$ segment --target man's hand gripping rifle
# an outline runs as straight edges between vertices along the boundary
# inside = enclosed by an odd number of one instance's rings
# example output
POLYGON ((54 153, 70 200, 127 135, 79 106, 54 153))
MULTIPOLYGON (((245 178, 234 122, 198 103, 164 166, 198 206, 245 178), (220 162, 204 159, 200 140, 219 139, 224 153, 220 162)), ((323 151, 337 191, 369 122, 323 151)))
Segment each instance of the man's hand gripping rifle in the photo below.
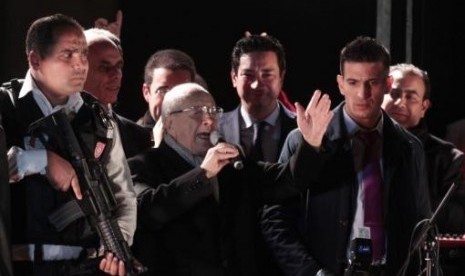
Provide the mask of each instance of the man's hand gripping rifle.
POLYGON ((126 275, 137 275, 147 270, 132 254, 129 247, 122 234, 121 230, 116 221, 114 214, 117 204, 107 176, 106 171, 98 160, 87 158, 84 154, 70 122, 64 110, 62 109, 31 124, 29 131, 35 136, 41 139, 44 144, 48 148, 47 144, 56 143, 52 148, 58 148, 63 157, 70 162, 76 172, 81 190, 83 194, 83 199, 77 201, 81 209, 93 228, 98 233, 106 251, 112 252, 118 259, 123 261, 127 272, 126 275))

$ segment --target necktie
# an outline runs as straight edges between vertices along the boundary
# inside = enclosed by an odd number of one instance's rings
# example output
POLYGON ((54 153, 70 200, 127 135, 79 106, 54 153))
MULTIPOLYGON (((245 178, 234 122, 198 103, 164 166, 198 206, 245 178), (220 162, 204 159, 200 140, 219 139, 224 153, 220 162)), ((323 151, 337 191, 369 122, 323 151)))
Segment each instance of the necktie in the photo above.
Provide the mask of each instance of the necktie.
POLYGON ((369 132, 361 132, 360 137, 365 146, 365 151, 363 157, 363 165, 362 178, 364 194, 364 225, 370 228, 371 237, 373 249, 373 261, 379 261, 384 256, 385 250, 384 212, 383 181, 382 183, 381 169, 379 160, 380 158, 379 147, 377 147, 377 142, 379 139, 379 134, 375 131, 371 131, 369 132))
POLYGON ((254 130, 254 138, 253 136, 254 143, 253 148, 252 155, 255 160, 264 160, 262 145, 263 133, 266 123, 267 122, 264 121, 260 122, 256 122, 253 124, 254 130))

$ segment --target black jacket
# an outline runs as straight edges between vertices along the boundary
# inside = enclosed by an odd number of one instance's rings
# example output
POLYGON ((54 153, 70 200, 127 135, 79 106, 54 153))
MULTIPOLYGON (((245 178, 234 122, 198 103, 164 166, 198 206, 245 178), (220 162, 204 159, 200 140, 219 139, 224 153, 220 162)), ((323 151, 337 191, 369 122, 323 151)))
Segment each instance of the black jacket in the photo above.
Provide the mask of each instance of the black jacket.
MULTIPOLYGON (((304 155, 307 162, 299 162, 294 172, 296 179, 304 179, 305 183, 299 183, 310 187, 300 199, 288 205, 269 206, 265 209, 262 223, 265 236, 286 275, 315 275, 322 267, 338 275, 342 275, 344 269, 347 265, 347 250, 356 208, 358 185, 354 165, 351 141, 346 129, 343 116, 342 104, 334 110, 335 114, 324 136, 322 147, 318 152, 302 141, 302 137, 298 129, 290 133, 283 150, 288 152, 287 156, 297 151, 294 155, 304 155)), ((387 115, 383 114, 384 118, 383 133, 383 160, 385 220, 387 239, 387 252, 386 275, 396 275, 407 256, 411 232, 416 224, 420 220, 430 216, 430 210, 422 145, 416 138, 390 119, 387 115)))
POLYGON ((425 152, 427 172, 428 173, 429 191, 432 209, 436 209, 451 185, 455 182, 456 188, 452 195, 446 203, 438 215, 436 222, 440 233, 444 234, 449 233, 461 234, 465 233, 465 183, 461 171, 465 157, 463 153, 459 150, 451 143, 441 139, 429 133, 425 122, 422 120, 418 126, 409 130, 419 138, 423 144, 425 152))
POLYGON ((205 176, 203 170, 188 163, 163 141, 158 149, 152 148, 128 160, 138 196, 138 222, 133 249, 135 256, 143 263, 149 267, 149 275, 196 275, 200 276, 239 275, 267 275, 263 271, 264 256, 257 218, 257 212, 264 202, 275 202, 299 194, 290 181, 285 165, 272 165, 245 161, 244 170, 238 171, 227 165, 218 175, 219 195, 219 203, 215 198, 212 184, 205 176))
POLYGON ((119 129, 122 143, 125 154, 127 158, 133 157, 135 155, 142 152, 145 149, 149 148, 153 146, 152 132, 151 128, 141 126, 130 120, 118 114, 114 113, 114 117, 119 129))
MULTIPOLYGON (((90 225, 81 217, 59 233, 49 220, 49 215, 71 199, 71 194, 57 191, 49 184, 45 175, 34 174, 26 177, 11 187, 11 207, 15 214, 12 218, 12 231, 11 244, 30 244, 30 243, 92 246, 97 236, 90 229, 90 225)), ((2 117, 2 122, 5 129, 7 149, 15 145, 24 149, 27 143, 35 144, 40 138, 30 139, 29 125, 39 119, 43 118, 43 114, 33 98, 33 94, 29 93, 20 99, 17 99, 22 82, 12 81, 10 89, 0 91, 0 109, 2 117)), ((99 142, 111 144, 112 140, 108 137, 104 119, 99 117, 105 111, 91 94, 81 93, 84 103, 71 122, 79 140, 83 141, 81 145, 83 153, 87 156, 93 156, 95 145, 99 142), (96 110, 97 105, 102 113, 96 110)), ((100 156, 101 160, 107 160, 110 146, 105 148, 100 156)))
POLYGON ((5 135, 1 123, 1 116, 0 119, 0 275, 5 276, 12 275, 12 271, 10 253, 11 210, 10 203, 10 186, 8 178, 8 168, 7 155, 5 135))

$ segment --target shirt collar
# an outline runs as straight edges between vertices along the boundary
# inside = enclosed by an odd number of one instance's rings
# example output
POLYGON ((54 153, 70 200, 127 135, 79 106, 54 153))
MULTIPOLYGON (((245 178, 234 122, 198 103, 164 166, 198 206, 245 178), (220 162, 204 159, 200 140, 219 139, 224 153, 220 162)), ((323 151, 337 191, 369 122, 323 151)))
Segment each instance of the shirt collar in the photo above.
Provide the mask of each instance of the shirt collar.
MULTIPOLYGON (((276 106, 270 115, 267 116, 263 121, 267 122, 268 125, 275 126, 278 120, 279 116, 280 108, 281 108, 279 104, 276 104, 276 106)), ((244 121, 246 128, 250 128, 255 121, 255 120, 250 117, 250 116, 243 106, 241 105, 240 109, 240 113, 244 121)))
MULTIPOLYGON (((350 137, 354 136, 359 130, 366 130, 358 125, 346 112, 344 107, 343 109, 343 112, 344 120, 347 130, 348 133, 350 137)), ((384 121, 382 114, 381 117, 374 129, 376 129, 382 138, 383 121, 384 121)))
POLYGON ((195 167, 200 165, 203 159, 202 157, 196 156, 191 153, 191 152, 181 145, 170 135, 166 133, 163 139, 165 143, 169 146, 176 152, 186 161, 190 164, 195 167))
POLYGON ((19 94, 19 98, 21 98, 29 94, 29 93, 33 93, 33 97, 39 107, 45 116, 47 116, 54 112, 59 110, 63 108, 69 113, 77 113, 83 104, 83 99, 78 91, 68 97, 68 101, 63 105, 58 105, 53 108, 51 104, 42 92, 38 87, 31 75, 30 70, 28 70, 25 77, 24 82, 19 94))

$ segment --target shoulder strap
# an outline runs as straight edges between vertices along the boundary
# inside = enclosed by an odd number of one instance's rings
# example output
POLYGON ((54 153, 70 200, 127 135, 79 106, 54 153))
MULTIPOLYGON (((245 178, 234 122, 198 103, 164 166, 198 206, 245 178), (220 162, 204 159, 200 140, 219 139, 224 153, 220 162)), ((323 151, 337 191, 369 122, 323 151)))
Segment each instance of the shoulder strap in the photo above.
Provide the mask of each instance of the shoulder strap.
POLYGON ((113 135, 114 128, 111 122, 114 120, 110 114, 105 109, 96 97, 84 91, 81 94, 81 95, 85 103, 91 108, 94 119, 96 130, 99 131, 104 130, 106 139, 112 139, 113 135))
POLYGON ((19 93, 23 84, 23 79, 12 79, 11 81, 0 84, 0 124, 4 125, 3 124, 7 117, 11 116, 14 109, 17 104, 18 96, 19 98, 19 93))
POLYGON ((7 93, 13 105, 16 105, 19 94, 21 89, 24 82, 24 79, 19 79, 15 78, 7 82, 2 83, 0 87, 1 94, 2 93, 7 93))

